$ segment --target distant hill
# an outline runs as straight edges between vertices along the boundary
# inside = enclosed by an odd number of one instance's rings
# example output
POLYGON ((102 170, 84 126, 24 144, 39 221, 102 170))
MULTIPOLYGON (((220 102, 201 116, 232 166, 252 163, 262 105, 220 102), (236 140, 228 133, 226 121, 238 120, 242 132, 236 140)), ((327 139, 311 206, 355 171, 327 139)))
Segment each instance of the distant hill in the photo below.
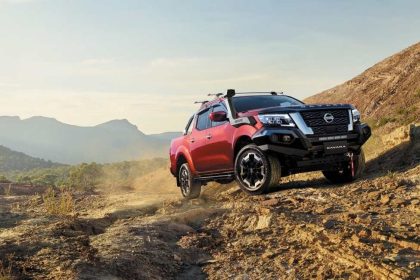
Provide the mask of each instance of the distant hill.
POLYGON ((306 103, 349 103, 353 104, 362 112, 362 116, 376 126, 381 126, 387 124, 401 125, 420 121, 420 43, 416 43, 408 48, 381 61, 354 78, 342 84, 313 96, 306 99, 306 103))
POLYGON ((32 156, 69 164, 75 164, 83 162, 92 162, 105 163, 146 158, 167 156, 167 152, 172 134, 147 135, 138 130, 138 128, 127 120, 113 120, 96 126, 88 127, 83 127, 71 125, 60 122, 53 118, 39 117, 34 117, 26 119, 21 119, 18 117, 0 117, 0 144, 12 149, 32 156))
POLYGON ((0 146, 0 172, 17 171, 26 171, 34 169, 47 168, 62 166, 61 164, 55 163, 41 159, 37 158, 31 157, 23 153, 14 151, 3 146, 0 146))
POLYGON ((182 135, 182 132, 163 132, 165 133, 155 134, 150 134, 149 136, 153 137, 157 139, 169 141, 169 142, 173 139, 178 137, 182 135))

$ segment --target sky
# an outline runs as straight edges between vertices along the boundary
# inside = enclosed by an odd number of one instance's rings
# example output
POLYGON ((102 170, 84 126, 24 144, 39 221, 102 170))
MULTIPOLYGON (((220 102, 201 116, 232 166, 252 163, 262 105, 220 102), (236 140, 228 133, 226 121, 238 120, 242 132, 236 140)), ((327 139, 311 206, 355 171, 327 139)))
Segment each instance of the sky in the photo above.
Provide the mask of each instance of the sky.
POLYGON ((42 115, 75 125, 91 126, 113 119, 127 119, 145 133, 157 133, 167 131, 181 131, 189 118, 197 108, 193 101, 206 99, 208 93, 225 92, 229 87, 240 91, 265 91, 278 90, 301 99, 332 87, 352 78, 377 62, 415 43, 420 41, 420 1, 363 0, 345 1, 328 0, 294 1, 272 0, 211 0, 135 1, 129 0, 0 0, 0 115, 10 115, 25 118, 42 115))

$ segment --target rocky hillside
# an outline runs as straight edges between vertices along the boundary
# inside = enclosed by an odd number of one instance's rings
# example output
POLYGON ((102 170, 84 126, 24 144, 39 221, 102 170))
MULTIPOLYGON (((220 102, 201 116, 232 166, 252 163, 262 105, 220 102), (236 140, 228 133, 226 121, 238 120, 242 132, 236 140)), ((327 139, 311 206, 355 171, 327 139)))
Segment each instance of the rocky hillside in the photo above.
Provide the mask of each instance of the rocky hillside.
POLYGON ((355 105, 362 113, 364 118, 369 121, 375 126, 381 126, 387 124, 401 125, 420 121, 420 42, 404 50, 383 60, 365 71, 356 77, 342 84, 313 96, 306 99, 306 103, 350 103, 355 105))
MULTIPOLYGON (((420 170, 418 165, 405 171, 382 174, 377 172, 369 173, 362 180, 346 185, 331 185, 322 179, 283 181, 282 185, 269 194, 257 196, 249 196, 240 191, 235 184, 223 185, 211 184, 205 188, 201 198, 190 201, 182 200, 174 183, 166 173, 147 175, 152 181, 138 180, 146 184, 135 192, 107 195, 103 193, 88 195, 75 194, 73 211, 63 216, 45 214, 46 205, 40 194, 5 196, 0 193, 0 274, 2 267, 9 279, 298 279, 418 279, 420 272, 418 268, 420 246, 418 221, 420 170), (156 187, 150 188, 151 181, 156 187)), ((10 190, 14 195, 20 190, 16 187, 10 190)))

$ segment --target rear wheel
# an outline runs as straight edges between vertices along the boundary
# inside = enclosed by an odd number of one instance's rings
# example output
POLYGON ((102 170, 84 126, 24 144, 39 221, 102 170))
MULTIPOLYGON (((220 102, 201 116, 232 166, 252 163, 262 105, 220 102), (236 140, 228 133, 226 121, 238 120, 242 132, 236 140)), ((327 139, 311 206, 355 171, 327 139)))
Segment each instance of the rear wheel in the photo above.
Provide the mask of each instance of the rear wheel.
POLYGON ((361 177, 365 168, 365 158, 363 150, 361 150, 360 154, 356 155, 353 155, 353 168, 350 160, 349 165, 345 167, 335 171, 323 171, 323 175, 324 175, 326 179, 332 183, 348 183, 353 181, 361 177))
POLYGON ((188 163, 183 163, 179 169, 178 176, 181 192, 184 197, 188 199, 191 199, 199 197, 201 190, 201 183, 195 180, 194 179, 190 170, 188 163))
POLYGON ((266 193, 271 187, 275 186, 279 183, 281 176, 281 169, 279 160, 272 155, 263 153, 255 144, 249 144, 241 149, 238 154, 235 161, 235 176, 242 190, 250 194, 259 194, 266 193))

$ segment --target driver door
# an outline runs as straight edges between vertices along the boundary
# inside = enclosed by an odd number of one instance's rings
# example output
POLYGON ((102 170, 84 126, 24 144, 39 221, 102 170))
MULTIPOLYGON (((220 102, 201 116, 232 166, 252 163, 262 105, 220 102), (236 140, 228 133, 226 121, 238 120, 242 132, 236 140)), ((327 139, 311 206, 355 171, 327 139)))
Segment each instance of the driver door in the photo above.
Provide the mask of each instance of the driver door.
POLYGON ((209 156, 208 145, 207 147, 208 141, 207 136, 208 130, 211 126, 211 123, 209 117, 211 111, 210 107, 197 114, 197 120, 193 128, 189 138, 189 142, 190 152, 194 166, 197 172, 203 173, 204 172, 208 172, 209 156))
MULTIPOLYGON (((227 119, 226 121, 216 122, 211 121, 211 127, 207 131, 206 135, 207 139, 207 157, 208 161, 207 165, 207 169, 212 172, 225 171, 229 171, 233 169, 233 151, 232 136, 234 132, 234 128, 227 119)), ((227 115, 227 109, 221 104, 218 104, 212 107, 212 112, 224 111, 227 115)))

